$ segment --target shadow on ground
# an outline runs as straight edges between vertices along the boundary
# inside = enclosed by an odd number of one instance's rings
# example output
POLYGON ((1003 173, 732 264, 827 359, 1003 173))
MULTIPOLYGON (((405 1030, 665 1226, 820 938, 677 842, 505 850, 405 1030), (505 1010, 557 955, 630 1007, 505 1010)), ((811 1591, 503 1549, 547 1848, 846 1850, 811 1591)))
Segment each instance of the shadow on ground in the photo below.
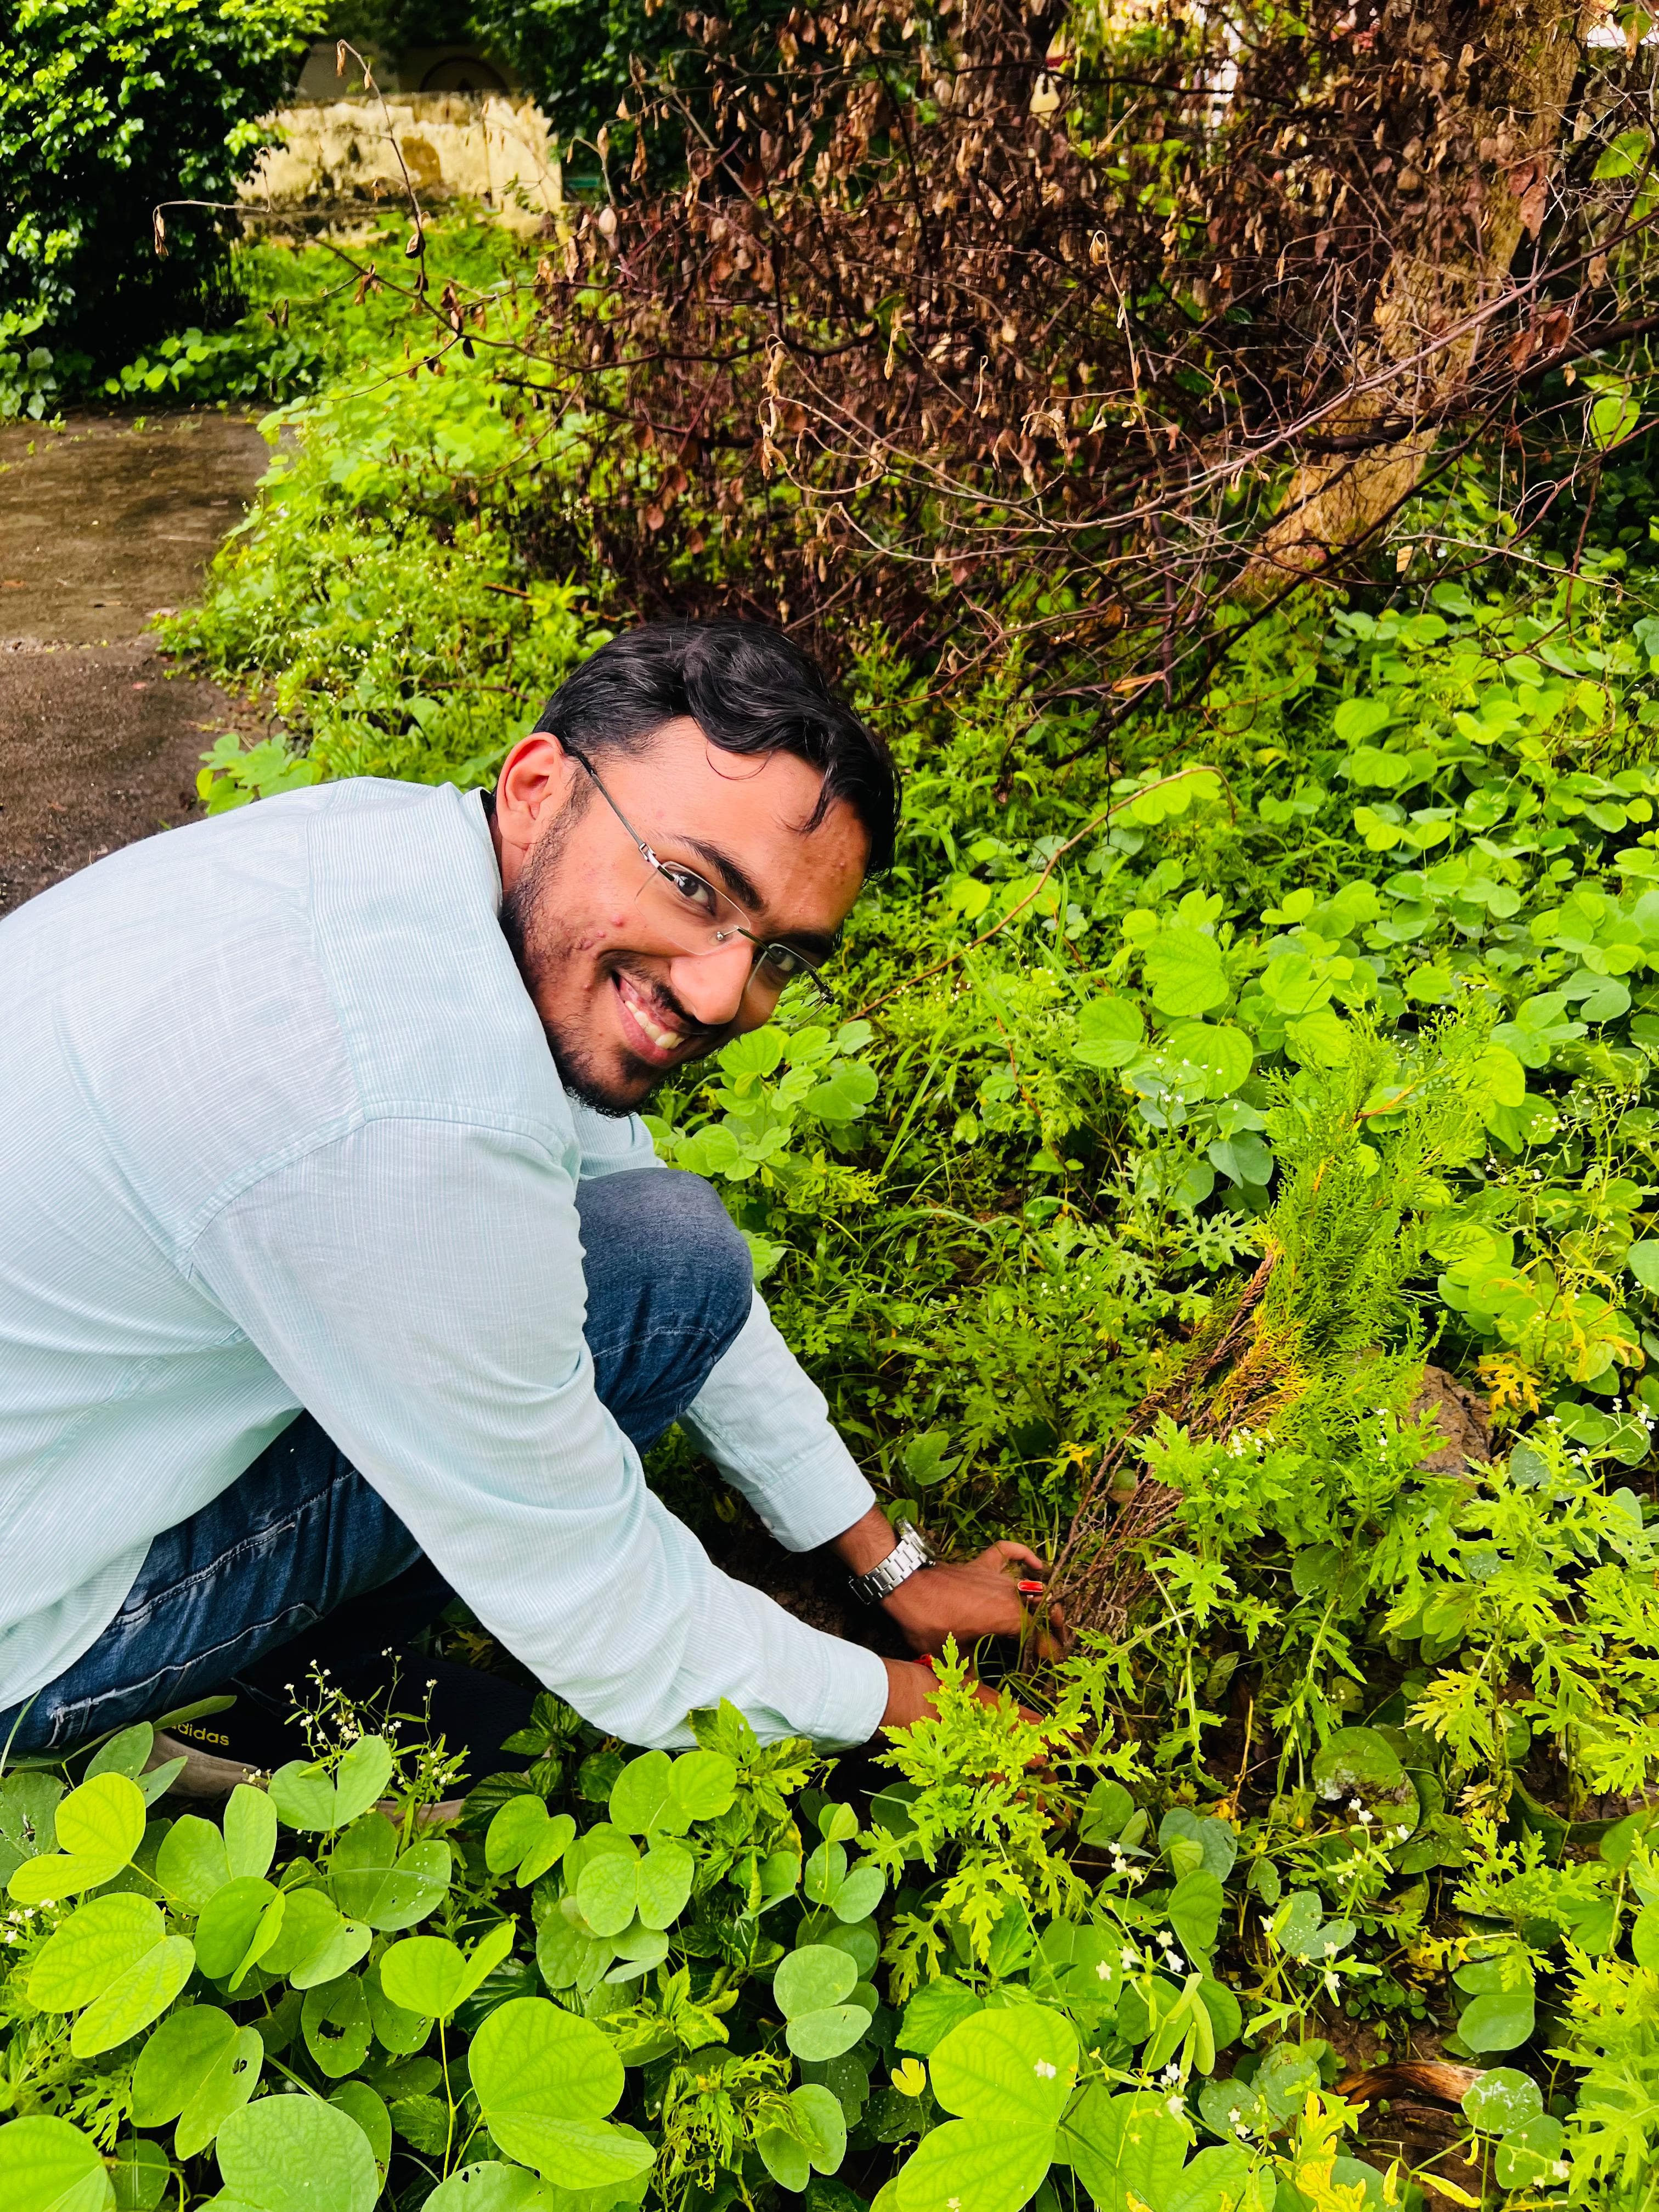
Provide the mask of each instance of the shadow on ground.
POLYGON ((111 849, 196 816, 195 776, 212 731, 254 721, 214 685, 183 676, 159 651, 146 625, 197 594, 210 555, 242 513, 270 455, 249 415, 214 410, 137 417, 129 415, 72 417, 63 431, 19 424, 0 432, 0 913, 111 849))

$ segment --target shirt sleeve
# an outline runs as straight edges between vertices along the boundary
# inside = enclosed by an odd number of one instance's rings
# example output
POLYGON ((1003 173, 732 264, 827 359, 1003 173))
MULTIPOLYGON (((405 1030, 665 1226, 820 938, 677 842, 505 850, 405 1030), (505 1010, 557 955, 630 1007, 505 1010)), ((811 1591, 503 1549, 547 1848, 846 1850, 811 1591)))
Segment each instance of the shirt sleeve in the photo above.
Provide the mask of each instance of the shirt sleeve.
POLYGON ((796 1361, 757 1291, 749 1318, 680 1420, 729 1480, 748 1498, 769 1533, 789 1549, 801 1552, 823 1545, 850 1528, 876 1503, 875 1494, 830 1418, 826 1401, 796 1361))
MULTIPOLYGON (((830 1419, 826 1401, 798 1364, 757 1291, 749 1320, 681 1422, 736 1488, 749 1500, 769 1532, 785 1547, 799 1553, 817 1547, 849 1528, 876 1502, 875 1494, 830 1419)), ((602 1116, 573 1098, 572 1115, 581 1151, 581 1179, 660 1164, 641 1118, 602 1116)))
POLYGON ((194 1240, 191 1271, 392 1509, 486 1628, 587 1720, 630 1743, 670 1748, 691 1742, 687 1712, 730 1698, 763 1736, 803 1734, 826 1746, 866 1741, 885 1706, 885 1672, 876 1655, 807 1627, 751 1587, 727 1578, 647 1487, 636 1452, 599 1400, 584 1334, 585 1297, 573 1182, 567 1165, 532 1138, 462 1123, 392 1117, 369 1121, 273 1170, 220 1208, 194 1240))

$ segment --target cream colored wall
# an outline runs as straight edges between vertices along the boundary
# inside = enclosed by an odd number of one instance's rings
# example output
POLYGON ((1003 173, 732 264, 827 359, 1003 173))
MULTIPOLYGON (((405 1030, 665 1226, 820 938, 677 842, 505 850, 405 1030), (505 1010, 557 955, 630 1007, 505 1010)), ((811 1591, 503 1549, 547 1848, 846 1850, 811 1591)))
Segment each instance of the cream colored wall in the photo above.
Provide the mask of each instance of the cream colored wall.
POLYGON ((422 205, 457 197, 475 199, 496 210, 502 222, 521 234, 532 234, 562 204, 561 164, 545 119, 532 101, 507 96, 450 94, 395 94, 380 100, 356 99, 298 105, 271 118, 284 143, 269 150, 240 195, 245 204, 286 212, 319 208, 349 210, 368 202, 401 201, 405 196, 404 168, 422 205))

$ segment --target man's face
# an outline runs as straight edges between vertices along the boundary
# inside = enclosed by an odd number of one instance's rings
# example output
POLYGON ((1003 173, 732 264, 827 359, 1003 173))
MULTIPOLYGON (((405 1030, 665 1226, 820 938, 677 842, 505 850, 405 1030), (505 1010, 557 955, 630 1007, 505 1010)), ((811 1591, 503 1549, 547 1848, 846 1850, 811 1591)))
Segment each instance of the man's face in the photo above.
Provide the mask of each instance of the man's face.
MULTIPOLYGON (((640 897, 652 872, 620 820, 554 738, 529 737, 507 757, 498 787, 494 829, 504 886, 503 923, 564 1082, 580 1098, 607 1113, 631 1112, 670 1072, 768 1019, 775 1001, 748 988, 757 947, 738 936, 714 951, 691 954, 672 942, 653 896, 640 897)), ((867 839, 852 809, 840 801, 808 832, 822 781, 819 772, 793 755, 732 756, 709 745, 696 723, 686 717, 665 725, 639 756, 601 755, 593 763, 617 806, 662 861, 690 869, 737 902, 755 934, 822 958, 858 895, 867 855, 867 839)))

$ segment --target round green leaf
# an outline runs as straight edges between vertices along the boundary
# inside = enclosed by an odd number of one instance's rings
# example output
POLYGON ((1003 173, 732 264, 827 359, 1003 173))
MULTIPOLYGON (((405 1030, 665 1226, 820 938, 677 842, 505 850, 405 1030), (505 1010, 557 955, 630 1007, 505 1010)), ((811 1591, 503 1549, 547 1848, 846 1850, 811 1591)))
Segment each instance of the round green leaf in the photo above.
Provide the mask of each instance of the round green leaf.
POLYGON ((110 1859, 118 1867, 126 1863, 142 1840, 147 1817, 142 1791, 127 1776, 112 1773, 99 1776, 65 1795, 56 1809, 56 1830, 58 1849, 73 1855, 110 1859))
POLYGON ((90 2057, 117 2047, 159 2018, 181 1990, 195 1966, 195 1948, 189 1938, 175 1935, 166 1939, 124 1972, 76 2021, 70 2037, 71 2051, 78 2057, 90 2057))
POLYGON ((1076 2080, 1078 2050, 1075 2032, 1063 2014, 1034 2005, 979 2014, 955 2027, 933 2052, 929 2063, 934 2094, 943 2109, 964 2118, 1053 2129, 1063 2111, 1076 2080))
POLYGON ((1102 2082, 1087 2088, 1066 2120, 1061 2145, 1080 2182, 1097 2206, 1123 2206, 1129 2190, 1148 2205, 1164 2205, 1178 2185, 1188 2141, 1188 2129, 1169 2110, 1167 2099, 1149 2091, 1113 2095, 1102 2082))
POLYGON ((362 1735, 341 1758, 335 1772, 335 1826, 346 1827, 384 1796, 394 1769, 394 1755, 389 1741, 377 1735, 362 1735))
POLYGON ((827 2086, 810 2082, 793 2091, 788 2100, 797 2124, 806 2142, 808 2157, 814 2170, 827 2175, 836 2172, 844 2160, 847 2144, 847 2118, 840 2100, 827 2086))
MULTIPOLYGON (((695 1866, 691 1855, 682 1844, 665 1839, 647 1852, 637 1867, 637 1908, 641 1920, 647 1928, 658 1930, 667 1929, 684 1909, 690 1893, 695 1866)), ((621 1864, 615 1860, 599 1863, 621 1864)))
POLYGON ((204 1977, 222 1982, 240 1975, 276 1942, 287 1903, 273 1884, 263 1877, 244 1876, 231 1880, 210 1899, 198 1919, 196 1942, 198 1960, 204 1977))
POLYGON ((15 1869, 8 1886, 10 1895, 21 1904, 40 1904, 103 1885, 128 1863, 143 1836, 146 1821, 145 1800, 137 1785, 124 1774, 104 1773, 89 1779, 64 1796, 55 1810, 58 1851, 27 1859, 15 1869))
POLYGON ((391 2158, 392 2125, 386 2101, 365 2081, 349 2079, 331 2093, 327 2101, 331 2106, 346 2113, 362 2130, 369 2142, 383 2183, 391 2158))
POLYGON ((157 2212, 172 2179, 172 2166, 161 2145, 143 2137, 128 2136, 118 2143, 109 2171, 118 2212, 157 2212))
POLYGON ((362 1923, 340 1919, 324 1942, 308 1954, 289 1973, 292 1987, 304 1991, 339 1978, 361 1962, 372 1946, 372 1931, 362 1923))
POLYGON ((866 1863, 854 1869, 842 1883, 830 1901, 830 1907, 837 1919, 850 1925, 867 1919, 875 1912, 885 1892, 885 1878, 878 1866, 866 1863))
POLYGON ((1513 2049, 1526 2042, 1534 2031, 1535 2014, 1534 1994, 1529 1989, 1474 1996, 1464 2008, 1457 2021, 1457 2033, 1470 2051, 1476 2053, 1513 2049))
POLYGON ((223 2124, 251 2100, 258 2086, 264 2063, 264 2046, 257 2029, 247 2027, 238 2029, 230 2043, 221 2051, 182 2108, 174 2137, 174 2152, 182 2160, 197 2155, 212 2142, 223 2124))
POLYGON ((1229 985, 1220 949, 1215 939, 1192 927, 1176 927, 1163 929, 1149 942, 1145 956, 1146 976, 1153 1002, 1160 1012, 1172 1017, 1197 1018, 1224 1004, 1229 995, 1229 985))
POLYGON ((477 1989, 513 1948, 514 1924, 503 1920, 489 1931, 468 1957, 452 1941, 434 1936, 408 1937, 389 1948, 380 1960, 380 1987, 390 2000, 403 2009, 433 2018, 448 2018, 477 1989))
POLYGON ((355 1822, 341 1837, 330 1858, 330 1887, 343 1914, 374 1929, 390 1933, 416 1925, 431 1913, 442 1900, 453 1877, 450 1849, 441 1841, 421 1842, 399 1853, 398 1829, 380 1812, 371 1811, 355 1822))
POLYGON ((408 2055, 418 2051, 429 2037, 432 2023, 428 2017, 411 2013, 392 2003, 381 1989, 378 1964, 370 1964, 361 1977, 370 2010, 375 2039, 387 2051, 396 2055, 408 2055))
POLYGON ((838 2057, 858 2042, 869 2028, 872 2014, 855 2003, 830 2006, 789 2016, 786 2028, 786 2039, 791 2051, 803 2061, 817 2062, 838 2057))
POLYGON ((26 1985, 30 2002, 44 2011, 75 2011, 94 2001, 164 1939, 166 1930, 161 1910, 144 1898, 125 1892, 90 1899, 71 1913, 49 1937, 35 1960, 26 1985))
POLYGON ((277 1830, 277 1814, 267 1791, 239 1783, 232 1791, 223 1813, 223 1833, 230 1874, 234 1877, 265 1875, 274 1857, 277 1830))
MULTIPOLYGON (((930 2132, 895 2179, 899 2212, 1018 2212, 1041 2186, 1054 2157, 1055 2138, 1054 2126, 1007 2125, 985 2120, 952 2119, 930 2132)), ((1109 2205, 1122 2199, 1102 2197, 1096 2201, 1109 2205)))
POLYGON ((1232 1095, 1250 1074, 1254 1056, 1251 1042, 1244 1032, 1234 1025, 1187 1020, 1172 1024, 1163 1043, 1167 1054, 1204 1075, 1206 1097, 1217 1101, 1232 1095))
POLYGON ((660 1750, 646 1752, 626 1765, 613 1784, 609 1800, 610 1820, 616 1827, 629 1834, 643 1836, 650 1831, 667 1797, 672 1763, 668 1753, 660 1750))
POLYGON ((527 2168, 493 2161, 471 2165, 459 2169, 428 2197, 422 2212, 552 2212, 562 2200, 527 2168))
POLYGON ((1474 2125, 1498 2135, 1523 2125, 1544 2111, 1542 2093, 1532 2078, 1515 2069, 1496 2068, 1483 2073, 1462 2098, 1462 2109, 1474 2125))
POLYGON ((574 1838, 576 1824, 568 1814, 550 1816, 544 1801, 532 1795, 522 1792, 507 1800, 492 1818, 485 1842, 486 1864, 496 1875, 515 1868, 520 1886, 528 1886, 556 1863, 574 1838))
POLYGON ((1231 2144, 1203 2148, 1184 2166, 1170 2194, 1161 2201, 1162 2212, 1229 2212, 1245 2204, 1251 2160, 1245 2150, 1231 2144))
POLYGON ((609 1852, 590 1862, 581 1871, 575 1890, 576 1902, 586 1923, 595 1934, 605 1937, 620 1933, 633 1920, 639 1901, 639 1863, 635 1858, 609 1852))
POLYGON ((280 2094, 258 2099, 232 2116, 220 2131, 216 2148, 220 2171, 229 2197, 256 2212, 371 2212, 380 2191, 380 2177, 370 2142, 352 2118, 314 2096, 280 2094))
POLYGON ((162 1840, 155 1863, 155 1877, 168 1897, 188 1913, 200 1914, 216 1893, 231 1880, 232 1873, 224 1838, 211 1823, 191 1814, 177 1819, 162 1840))
POLYGON ((377 1735, 361 1737, 331 1768, 327 1762, 294 1761, 277 1770, 271 1777, 269 1793, 274 1808, 283 1822, 304 1832, 346 1828, 383 1796, 392 1772, 394 1760, 390 1743, 377 1735))
POLYGON ((783 2129, 769 2129, 756 2138, 756 2147, 769 2172, 782 2189, 799 2194, 805 2190, 811 2173, 806 2148, 794 2136, 783 2129))
POLYGON ((773 1985, 774 1997, 786 2018, 838 2004, 848 1996, 860 1977, 856 1962, 843 1948, 823 1944, 808 1944, 789 1954, 778 1966, 773 1985))
POLYGON ((665 1832, 681 1833, 696 1821, 716 1818, 729 1810, 736 1797, 736 1764, 725 1753, 699 1748, 682 1754, 674 1760, 668 1780, 668 1804, 656 1825, 665 1832))
POLYGON ((335 1981, 313 1988, 306 1995, 301 2010, 301 2027, 307 2049, 322 2072, 335 2080, 355 2072, 364 2062, 374 2031, 366 1993, 360 1978, 349 1973, 335 1981))
POLYGON ((501 2148, 568 2189, 595 2189, 618 2185, 651 2166, 653 2153, 642 2140, 604 2121, 623 2091, 623 2069, 610 2042, 592 2023, 539 1998, 512 1999, 487 2016, 468 2053, 471 2081, 491 2136, 501 2148))
POLYGON ((1512 2131, 1497 2146, 1494 2177, 1499 2187, 1505 2190, 1529 2190, 1565 2178, 1559 2171, 1563 2160, 1565 2134, 1562 2121, 1552 2116, 1540 2113, 1512 2131))
POLYGON ((1206 1959, 1215 1942, 1224 1900, 1222 1884, 1207 1868, 1200 1868, 1182 1875, 1170 1893, 1165 1911, 1179 1943, 1194 1958, 1206 1959))
POLYGON ((1638 1964, 1650 1970, 1659 1968, 1659 1900, 1644 1905, 1635 1918, 1632 1930, 1632 1952, 1638 1964))
POLYGON ((1325 1800, 1340 1801, 1358 1796, 1367 1805, 1397 1792, 1406 1778, 1401 1761, 1386 1738, 1375 1729, 1347 1727, 1334 1733, 1316 1753, 1312 1769, 1314 1781, 1325 1800))
POLYGON ((284 1911, 279 1933, 263 1954, 259 1962, 268 1973, 284 1976, 325 1946, 343 1923, 337 1908, 328 1896, 315 1885, 305 1884, 284 1893, 284 1911))
POLYGON ((32 2115, 0 2125, 0 2202, 9 2212, 103 2212, 110 2196, 110 2185, 99 2151, 80 2130, 60 2118, 32 2115))
POLYGON ((147 2129, 175 2119, 234 2046, 238 2032, 231 2017, 216 2007, 188 2006, 169 2017, 148 2039, 133 2070, 132 2116, 135 2125, 147 2129))

